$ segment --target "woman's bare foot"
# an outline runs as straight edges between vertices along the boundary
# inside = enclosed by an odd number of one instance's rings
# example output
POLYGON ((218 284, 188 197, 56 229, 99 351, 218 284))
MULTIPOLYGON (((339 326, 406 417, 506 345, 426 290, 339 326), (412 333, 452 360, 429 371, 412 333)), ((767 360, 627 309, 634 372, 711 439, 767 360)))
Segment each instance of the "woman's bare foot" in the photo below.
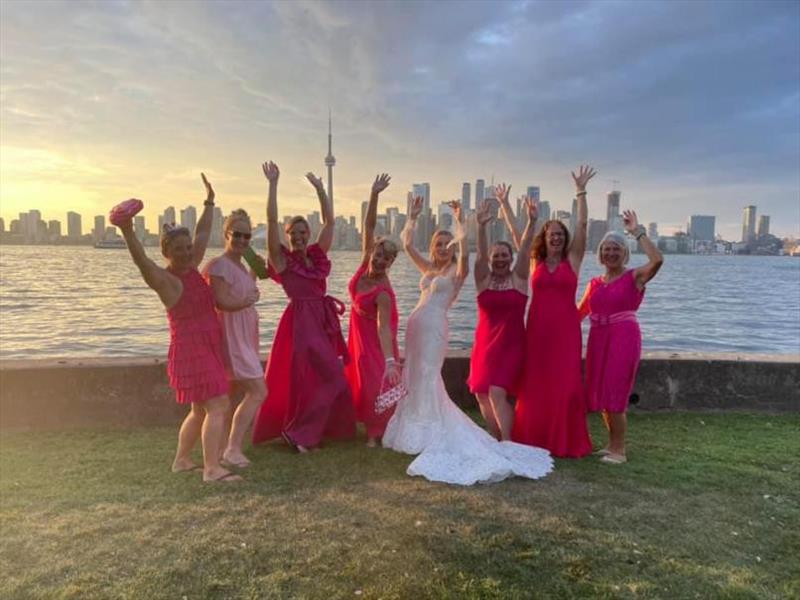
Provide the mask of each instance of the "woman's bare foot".
POLYGON ((226 483, 244 480, 239 475, 221 468, 215 470, 205 469, 203 476, 203 481, 207 483, 216 482, 226 483))
POLYGON ((191 472, 193 471, 202 470, 201 466, 196 464, 189 459, 179 460, 176 459, 173 464, 171 468, 173 473, 191 472))
POLYGON ((223 454, 221 462, 225 464, 240 468, 247 468, 250 464, 249 459, 240 451, 234 451, 227 448, 223 454))

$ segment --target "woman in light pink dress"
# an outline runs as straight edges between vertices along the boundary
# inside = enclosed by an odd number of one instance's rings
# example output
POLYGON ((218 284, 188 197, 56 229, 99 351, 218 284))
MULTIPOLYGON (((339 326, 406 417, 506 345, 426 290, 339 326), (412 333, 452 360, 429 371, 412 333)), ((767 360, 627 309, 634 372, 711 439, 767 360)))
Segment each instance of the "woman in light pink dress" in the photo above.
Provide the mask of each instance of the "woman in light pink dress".
POLYGON ((601 412, 609 432, 609 444, 598 452, 603 462, 611 464, 626 463, 625 438, 627 424, 626 413, 628 402, 635 380, 641 354, 641 335, 636 316, 636 312, 644 296, 645 284, 656 275, 663 262, 662 255, 638 224, 636 214, 631 211, 624 211, 625 229, 637 239, 648 258, 648 262, 639 268, 624 270, 630 254, 624 236, 616 232, 607 233, 598 247, 598 261, 607 268, 605 274, 592 279, 587 287, 579 307, 581 318, 590 316, 591 322, 586 361, 586 387, 589 412, 601 412))
POLYGON ((401 378, 398 362, 400 358, 397 337, 399 319, 395 295, 387 272, 397 256, 398 249, 390 239, 374 239, 378 197, 389 185, 390 176, 383 174, 378 176, 373 184, 363 226, 362 261, 348 286, 352 304, 348 340, 348 349, 351 360, 344 370, 351 389, 357 420, 365 424, 368 447, 376 447, 381 439, 393 409, 376 413, 375 402, 384 382, 389 386, 397 385, 401 378))
POLYGON ((197 269, 204 256, 211 230, 215 194, 209 182, 201 175, 207 194, 203 212, 197 223, 194 238, 187 228, 165 223, 161 238, 161 251, 168 264, 167 268, 160 267, 147 256, 135 233, 131 221, 118 223, 132 258, 148 286, 156 292, 166 308, 170 327, 170 344, 167 370, 171 387, 175 388, 177 403, 192 405, 180 428, 176 455, 172 465, 173 472, 189 472, 201 469, 191 461, 192 451, 198 440, 202 441, 204 465, 202 469, 204 481, 236 481, 242 478, 225 469, 219 462, 223 442, 226 410, 228 406, 228 383, 223 364, 221 330, 215 314, 213 293, 197 269))
POLYGON ((223 463, 243 468, 249 465, 249 461, 243 453, 242 446, 246 432, 266 395, 266 391, 259 352, 259 325, 258 314, 254 305, 259 299, 259 292, 255 280, 255 275, 242 262, 242 255, 249 247, 252 230, 250 218, 244 210, 238 208, 224 221, 225 253, 207 263, 203 273, 214 291, 218 317, 223 331, 223 354, 227 374, 231 384, 231 398, 240 397, 241 401, 232 416, 227 446, 223 454, 223 463))

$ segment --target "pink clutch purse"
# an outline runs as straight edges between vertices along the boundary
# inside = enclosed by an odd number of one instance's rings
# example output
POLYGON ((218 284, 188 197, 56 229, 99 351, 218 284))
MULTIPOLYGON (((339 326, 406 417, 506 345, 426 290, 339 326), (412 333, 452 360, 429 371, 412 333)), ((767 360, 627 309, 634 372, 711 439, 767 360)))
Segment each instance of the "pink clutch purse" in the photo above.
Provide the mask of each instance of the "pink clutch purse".
POLYGON ((128 200, 124 201, 112 208, 109 214, 109 221, 116 226, 129 222, 133 217, 143 209, 143 201, 133 198, 128 200))
POLYGON ((391 387, 385 381, 382 385, 380 394, 376 397, 375 408, 376 414, 380 414, 388 410, 394 406, 399 402, 408 396, 408 390, 402 380, 398 385, 391 387))

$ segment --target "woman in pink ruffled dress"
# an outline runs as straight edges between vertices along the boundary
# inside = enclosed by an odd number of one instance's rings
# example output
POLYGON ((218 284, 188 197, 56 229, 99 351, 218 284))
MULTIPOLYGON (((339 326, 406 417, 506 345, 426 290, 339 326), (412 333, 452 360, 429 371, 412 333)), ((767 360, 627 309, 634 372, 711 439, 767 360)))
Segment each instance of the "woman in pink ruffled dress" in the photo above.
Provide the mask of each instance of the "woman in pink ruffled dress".
POLYGON ((637 372, 641 353, 641 335, 636 313, 644 296, 645 286, 658 272, 663 262, 662 255, 639 224, 635 211, 624 211, 625 230, 638 241, 648 258, 647 264, 633 269, 625 269, 630 254, 624 235, 616 232, 607 233, 598 247, 598 260, 606 269, 605 274, 592 279, 587 287, 579 307, 580 317, 590 316, 591 326, 587 347, 586 370, 586 387, 589 412, 601 412, 609 434, 609 444, 598 452, 603 462, 610 464, 622 464, 626 462, 625 437, 627 426, 626 410, 637 372))
POLYGON ((285 229, 289 242, 289 248, 282 245, 278 228, 277 187, 279 172, 277 165, 271 162, 263 164, 263 171, 270 185, 267 210, 268 226, 267 236, 270 272, 273 279, 281 284, 290 300, 277 328, 265 375, 269 395, 261 406, 253 427, 253 442, 258 443, 280 436, 299 452, 304 453, 318 446, 324 438, 352 438, 355 434, 355 416, 341 358, 347 361, 347 349, 342 335, 339 318, 346 308, 341 302, 326 293, 326 281, 332 267, 327 255, 333 239, 334 229, 333 210, 320 179, 308 172, 307 177, 316 190, 320 202, 323 226, 315 243, 309 245, 310 229, 308 222, 302 216, 291 219, 285 229))
POLYGON ((365 423, 368 447, 377 447, 393 410, 386 410, 381 413, 376 412, 375 402, 384 382, 389 386, 395 386, 400 382, 399 355, 397 336, 399 318, 395 295, 387 272, 397 256, 398 249, 390 239, 374 238, 378 198, 379 194, 388 187, 390 178, 387 174, 377 176, 373 184, 363 226, 362 261, 348 285, 351 302, 348 348, 351 359, 345 370, 351 390, 358 422, 365 423))
POLYGON ((259 352, 259 319, 255 304, 260 297, 254 274, 242 262, 243 253, 249 248, 252 231, 251 219, 245 211, 237 208, 226 218, 223 227, 225 242, 224 254, 208 262, 203 272, 214 292, 219 320, 223 334, 223 354, 226 369, 231 385, 231 400, 235 397, 242 399, 231 416, 232 406, 228 413, 230 432, 226 449, 223 454, 223 463, 239 467, 247 467, 249 462, 242 449, 245 434, 266 395, 263 373, 259 352))
POLYGON ((207 194, 203 212, 197 224, 193 241, 188 228, 165 224, 161 237, 161 251, 169 265, 165 268, 159 267, 146 254, 135 234, 131 220, 116 223, 121 229, 131 255, 147 284, 156 292, 166 308, 170 327, 170 345, 168 357, 168 374, 171 387, 175 388, 177 403, 192 405, 180 428, 177 451, 172 467, 173 472, 195 471, 201 468, 192 462, 191 453, 198 439, 202 440, 204 462, 203 481, 233 481, 242 479, 220 465, 226 412, 228 405, 228 383, 223 362, 221 329, 217 319, 213 292, 197 269, 204 256, 211 230, 215 194, 207 179, 202 175, 207 194))

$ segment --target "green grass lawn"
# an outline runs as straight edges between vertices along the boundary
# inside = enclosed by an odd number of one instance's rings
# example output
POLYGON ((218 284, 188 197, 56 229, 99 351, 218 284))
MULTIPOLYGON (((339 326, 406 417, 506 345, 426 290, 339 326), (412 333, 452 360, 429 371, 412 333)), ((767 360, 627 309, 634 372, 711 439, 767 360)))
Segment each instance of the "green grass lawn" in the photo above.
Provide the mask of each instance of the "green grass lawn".
MULTIPOLYGON (((0 598, 434 598, 800 598, 800 416, 705 413, 640 413, 630 415, 629 464, 611 467, 594 459, 558 460, 553 474, 539 481, 515 479, 493 485, 464 488, 432 483, 404 474, 411 457, 384 450, 368 450, 359 442, 331 444, 313 455, 295 455, 279 442, 250 450, 253 463, 243 484, 202 484, 199 474, 172 474, 169 470, 178 427, 119 431, 4 433, 0 438, 0 598)), ((604 440, 598 418, 591 422, 597 441, 604 440)))

